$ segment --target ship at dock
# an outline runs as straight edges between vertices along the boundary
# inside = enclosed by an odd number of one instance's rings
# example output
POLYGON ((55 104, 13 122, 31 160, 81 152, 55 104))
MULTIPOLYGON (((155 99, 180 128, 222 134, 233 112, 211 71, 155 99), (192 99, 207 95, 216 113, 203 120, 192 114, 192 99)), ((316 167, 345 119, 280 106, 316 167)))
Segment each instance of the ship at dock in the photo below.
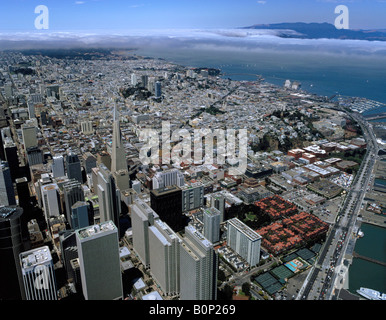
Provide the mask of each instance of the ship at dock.
POLYGON ((384 293, 381 294, 380 292, 372 289, 362 287, 356 292, 365 298, 369 300, 382 300, 386 301, 386 294, 384 293))

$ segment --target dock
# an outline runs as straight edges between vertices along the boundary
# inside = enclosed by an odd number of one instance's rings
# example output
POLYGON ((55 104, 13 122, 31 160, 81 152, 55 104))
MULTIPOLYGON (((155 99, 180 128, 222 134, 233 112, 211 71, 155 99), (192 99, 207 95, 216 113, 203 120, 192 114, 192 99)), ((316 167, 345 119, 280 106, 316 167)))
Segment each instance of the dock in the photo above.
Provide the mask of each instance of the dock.
POLYGON ((355 252, 353 252, 353 257, 362 259, 363 260, 375 263, 386 267, 386 262, 384 262, 371 258, 361 255, 355 252))

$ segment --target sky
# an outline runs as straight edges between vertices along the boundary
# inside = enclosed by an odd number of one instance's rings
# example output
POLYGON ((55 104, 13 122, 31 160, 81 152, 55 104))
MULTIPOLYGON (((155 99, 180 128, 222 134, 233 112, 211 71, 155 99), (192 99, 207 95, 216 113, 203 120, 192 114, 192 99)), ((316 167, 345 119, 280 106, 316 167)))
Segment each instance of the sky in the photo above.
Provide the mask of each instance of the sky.
POLYGON ((335 7, 342 4, 347 6, 349 10, 349 29, 386 29, 386 0, 237 0, 0 0, 0 33, 25 32, 43 32, 35 28, 35 19, 40 15, 34 11, 38 5, 45 5, 49 11, 49 27, 47 31, 59 32, 64 31, 85 31, 100 32, 129 31, 133 29, 165 29, 232 28, 261 24, 287 22, 328 22, 333 24, 338 14, 335 14, 335 7))

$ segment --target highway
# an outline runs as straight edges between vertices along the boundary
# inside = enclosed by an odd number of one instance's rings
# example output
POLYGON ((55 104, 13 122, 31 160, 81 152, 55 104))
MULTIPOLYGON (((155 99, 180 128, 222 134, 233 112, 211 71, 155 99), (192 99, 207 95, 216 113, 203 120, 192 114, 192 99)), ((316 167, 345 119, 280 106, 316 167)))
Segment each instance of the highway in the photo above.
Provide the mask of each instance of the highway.
POLYGON ((335 223, 331 229, 321 250, 318 260, 311 270, 296 298, 298 300, 310 300, 316 297, 320 300, 331 300, 334 293, 335 284, 337 277, 337 270, 340 270, 340 266, 342 265, 352 231, 358 216, 366 190, 366 188, 371 178, 371 174, 379 151, 376 139, 371 127, 360 114, 352 113, 351 116, 362 128, 364 137, 367 143, 367 151, 360 168, 346 197, 343 205, 335 223))

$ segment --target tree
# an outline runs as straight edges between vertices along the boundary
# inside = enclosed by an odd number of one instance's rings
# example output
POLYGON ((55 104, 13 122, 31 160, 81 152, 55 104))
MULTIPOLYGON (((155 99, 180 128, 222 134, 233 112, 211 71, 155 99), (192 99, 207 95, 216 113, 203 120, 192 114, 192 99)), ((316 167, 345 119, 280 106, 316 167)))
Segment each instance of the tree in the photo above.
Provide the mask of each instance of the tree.
POLYGON ((242 290, 245 294, 246 296, 250 296, 250 283, 246 282, 242 284, 242 290))

